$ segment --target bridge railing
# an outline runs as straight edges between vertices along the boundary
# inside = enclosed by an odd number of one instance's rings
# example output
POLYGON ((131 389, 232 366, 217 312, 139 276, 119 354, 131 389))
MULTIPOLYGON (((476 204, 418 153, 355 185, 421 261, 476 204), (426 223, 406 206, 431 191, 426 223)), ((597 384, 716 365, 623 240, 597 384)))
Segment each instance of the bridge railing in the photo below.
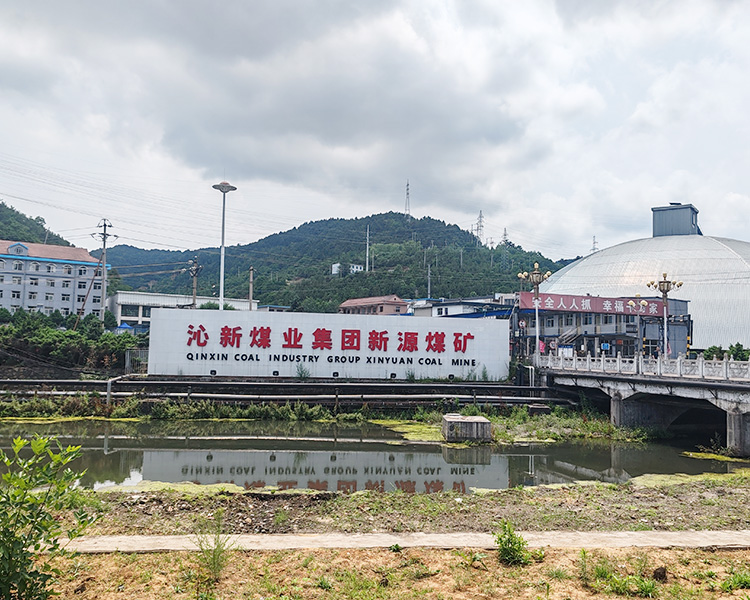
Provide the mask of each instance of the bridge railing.
POLYGON ((576 356, 568 357, 549 354, 539 357, 538 367, 564 371, 595 372, 613 374, 649 375, 674 378, 713 379, 717 380, 750 381, 750 361, 736 361, 725 355, 723 360, 707 360, 701 355, 696 359, 689 359, 681 355, 674 359, 646 357, 624 358, 620 355, 616 357, 599 356, 594 358, 589 354, 583 357, 576 356))

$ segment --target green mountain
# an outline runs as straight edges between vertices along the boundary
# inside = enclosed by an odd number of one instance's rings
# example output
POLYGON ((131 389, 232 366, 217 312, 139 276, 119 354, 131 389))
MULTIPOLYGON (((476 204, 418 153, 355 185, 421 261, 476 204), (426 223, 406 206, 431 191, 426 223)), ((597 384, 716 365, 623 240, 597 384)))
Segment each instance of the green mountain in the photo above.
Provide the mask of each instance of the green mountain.
POLYGON ((49 231, 42 217, 31 218, 26 216, 13 208, 0 201, 0 239, 34 243, 44 243, 52 245, 70 246, 71 244, 60 236, 49 231))
MULTIPOLYGON (((455 226, 427 217, 417 219, 392 212, 356 219, 331 219, 307 223, 285 232, 274 234, 251 244, 226 248, 225 277, 225 296, 247 298, 250 266, 255 269, 254 296, 262 304, 290 305, 293 309, 314 312, 333 312, 346 298, 397 294, 402 297, 425 297, 429 294, 433 297, 464 297, 519 290, 518 272, 531 269, 539 261, 541 269, 554 271, 562 266, 535 252, 528 252, 509 241, 492 248, 481 245, 474 235, 455 226), (366 265, 366 233, 368 225, 370 233, 370 271, 349 274, 349 264, 366 265), (341 275, 331 275, 331 265, 341 263, 341 275)), ((108 249, 107 260, 122 278, 122 283, 134 289, 187 294, 192 293, 192 279, 186 270, 190 259, 196 257, 203 268, 198 277, 198 294, 218 296, 218 285, 220 256, 218 248, 207 248, 192 252, 141 249, 123 244, 108 249)))

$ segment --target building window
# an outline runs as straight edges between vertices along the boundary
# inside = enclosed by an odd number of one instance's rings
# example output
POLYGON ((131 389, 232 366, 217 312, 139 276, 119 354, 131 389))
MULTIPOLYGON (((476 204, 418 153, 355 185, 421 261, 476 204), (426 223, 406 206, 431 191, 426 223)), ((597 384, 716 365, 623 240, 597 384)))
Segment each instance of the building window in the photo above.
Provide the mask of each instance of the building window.
POLYGON ((80 303, 84 303, 85 301, 85 295, 83 295, 79 294, 78 296, 77 294, 77 302, 80 303))
POLYGON ((438 316, 442 316, 443 314, 443 309, 442 307, 438 307, 437 310, 437 314, 438 316))
POLYGON ((94 277, 100 277, 102 276, 102 272, 101 268, 96 268, 94 277))
POLYGON ((0 274, 0 283, 4 283, 5 281, 4 275, 0 274))
POLYGON ((16 271, 22 271, 23 269, 23 262, 21 261, 14 261, 13 266, 13 270, 16 271))
POLYGON ((572 314, 566 314, 565 317, 565 326, 569 327, 574 325, 574 315, 572 314))
POLYGON ((87 282, 85 281, 79 281, 77 285, 77 288, 80 289, 86 289, 87 287, 87 282))
POLYGON ((36 300, 37 296, 37 292, 33 291, 35 292, 29 292, 28 295, 28 299, 31 300, 36 300))
POLYGON ((32 278, 29 278, 29 285, 32 286, 38 286, 39 281, 38 278, 34 277, 30 277, 32 278))
POLYGON ((546 328, 554 328, 555 324, 555 320, 553 316, 550 316, 546 318, 545 325, 546 328))
POLYGON ((122 305, 121 310, 121 315, 124 317, 136 317, 139 315, 138 306, 136 305, 122 305))
POLYGON ((12 290, 11 293, 11 298, 14 299, 19 299, 19 301, 21 297, 21 293, 20 290, 12 290))
POLYGON ((66 307, 63 307, 60 311, 62 315, 67 317, 68 316, 70 315, 70 309, 66 307))
POLYGON ((606 314, 608 315, 603 315, 603 324, 611 324, 614 322, 613 315, 606 314))
POLYGON ((71 286, 71 281, 69 280, 63 280, 62 283, 62 287, 65 288, 70 288, 71 286))
POLYGON ((80 308, 77 310, 77 314, 80 316, 84 316, 85 312, 85 310, 84 308, 80 308))
POLYGON ((593 323, 593 316, 591 313, 587 313, 583 315, 582 322, 583 325, 592 325, 593 323))
POLYGON ((48 316, 52 315, 52 314, 54 311, 55 310, 51 307, 46 307, 44 310, 45 314, 48 316))
POLYGON ((61 297, 61 301, 64 302, 70 302, 71 297, 70 294, 62 294, 61 297))
POLYGON ((634 315, 624 315, 625 323, 631 324, 636 322, 636 316, 634 315))
POLYGON ((55 280, 51 279, 47 279, 46 282, 47 287, 55 287, 55 280))
POLYGON ((152 307, 146 307, 144 306, 142 310, 142 316, 150 319, 152 307))
POLYGON ((0 269, 5 269, 5 262, 4 260, 0 260, 0 269))
POLYGON ((16 247, 14 251, 17 254, 23 254, 24 250, 23 247, 21 247, 20 245, 16 247))
POLYGON ((102 283, 99 281, 97 281, 93 283, 93 289, 96 290, 101 290, 102 288, 102 283))
POLYGON ((20 285, 22 282, 22 278, 19 276, 13 276, 12 278, 12 282, 13 284, 20 285))
POLYGON ((63 268, 63 273, 67 275, 71 275, 73 271, 72 266, 70 265, 64 265, 63 268))
POLYGON ((79 267, 78 271, 78 275, 81 276, 85 276, 87 273, 87 268, 85 267, 79 267))
POLYGON ((0 290, 0 298, 3 298, 3 292, 4 291, 0 290))
POLYGON ((45 293, 45 300, 48 302, 50 302, 54 300, 54 294, 49 292, 45 293))
POLYGON ((53 273, 57 270, 56 269, 55 265, 51 264, 47 264, 46 267, 46 272, 49 273, 53 273))
POLYGON ((93 296, 93 304, 100 304, 101 302, 101 296, 93 296))
POLYGON ((39 263, 36 262, 32 262, 30 265, 30 271, 37 272, 39 271, 40 267, 39 263))

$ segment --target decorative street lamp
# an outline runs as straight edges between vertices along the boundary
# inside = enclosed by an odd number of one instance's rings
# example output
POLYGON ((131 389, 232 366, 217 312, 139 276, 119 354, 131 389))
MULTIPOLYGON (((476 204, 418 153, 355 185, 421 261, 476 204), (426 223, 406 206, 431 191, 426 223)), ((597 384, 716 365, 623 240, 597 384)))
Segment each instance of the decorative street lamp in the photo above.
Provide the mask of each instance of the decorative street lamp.
MULTIPOLYGON (((637 354, 642 354, 643 337, 641 334, 641 322, 640 315, 643 310, 648 306, 648 302, 643 299, 637 303, 631 299, 627 303, 631 310, 635 308, 638 304, 640 306, 639 310, 637 314, 637 342, 636 346, 637 354)), ((636 296, 639 297, 638 293, 636 296)))
POLYGON ((539 333, 539 285, 551 276, 551 272, 542 273, 539 269, 539 264, 534 262, 534 270, 531 272, 518 273, 518 278, 522 280, 527 280, 532 284, 534 292, 535 322, 535 331, 536 343, 534 357, 535 355, 535 364, 538 365, 539 361, 538 357, 540 348, 539 333))
POLYGON ((669 357, 668 342, 668 294, 671 290, 680 288, 683 284, 683 282, 671 281, 667 279, 667 274, 666 271, 663 275, 663 279, 657 282, 653 281, 653 280, 647 283, 647 287, 659 291, 662 295, 664 310, 664 330, 663 353, 667 358, 669 357))
POLYGON ((228 182, 224 181, 211 187, 222 192, 222 224, 221 237, 220 260, 220 281, 219 304, 219 310, 224 310, 224 282, 225 260, 225 215, 226 195, 228 192, 235 191, 237 188, 231 185, 228 182))

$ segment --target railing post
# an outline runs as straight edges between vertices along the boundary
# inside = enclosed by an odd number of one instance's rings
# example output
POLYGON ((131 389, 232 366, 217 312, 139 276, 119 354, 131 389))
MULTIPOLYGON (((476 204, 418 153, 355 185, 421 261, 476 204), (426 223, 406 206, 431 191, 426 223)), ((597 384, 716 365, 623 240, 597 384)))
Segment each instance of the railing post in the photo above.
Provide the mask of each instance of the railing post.
POLYGON ((729 371, 728 367, 729 361, 729 357, 727 353, 724 354, 723 369, 723 378, 728 380, 729 376, 729 371))
POLYGON ((703 353, 699 354, 697 361, 698 363, 698 372, 699 376, 701 379, 705 378, 705 373, 704 369, 705 365, 705 359, 703 353))
POLYGON ((574 348, 573 357, 573 370, 576 371, 578 370, 578 363, 577 359, 578 357, 577 353, 574 348))
POLYGON ((656 375, 661 377, 662 373, 662 354, 660 353, 657 357, 657 362, 656 375))
POLYGON ((677 357, 677 376, 681 378, 682 376, 683 356, 680 352, 677 357))
POLYGON ((617 356, 617 373, 620 374, 622 373, 622 359, 621 352, 618 351, 617 356))
POLYGON ((590 352, 587 352, 586 359, 586 369, 587 371, 591 371, 591 356, 590 352))

